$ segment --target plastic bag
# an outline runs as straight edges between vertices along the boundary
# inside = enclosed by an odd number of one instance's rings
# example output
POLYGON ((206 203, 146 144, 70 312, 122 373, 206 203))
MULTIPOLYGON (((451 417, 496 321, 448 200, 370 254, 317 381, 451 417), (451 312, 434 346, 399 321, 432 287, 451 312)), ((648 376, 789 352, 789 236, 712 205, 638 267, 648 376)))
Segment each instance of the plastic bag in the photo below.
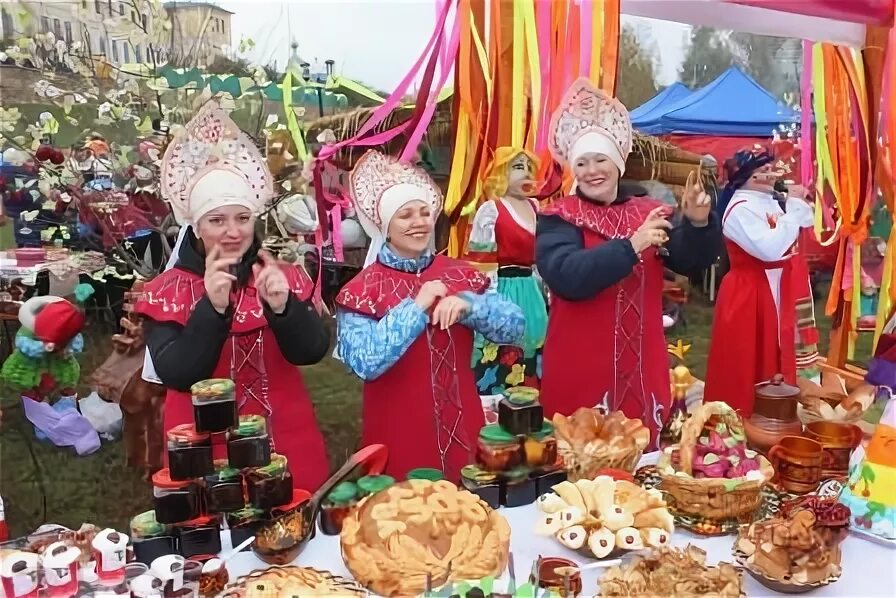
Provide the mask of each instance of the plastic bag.
POLYGON ((79 401, 79 408, 81 413, 91 424, 103 440, 111 441, 120 437, 123 417, 120 405, 102 400, 96 392, 92 392, 90 395, 79 401))

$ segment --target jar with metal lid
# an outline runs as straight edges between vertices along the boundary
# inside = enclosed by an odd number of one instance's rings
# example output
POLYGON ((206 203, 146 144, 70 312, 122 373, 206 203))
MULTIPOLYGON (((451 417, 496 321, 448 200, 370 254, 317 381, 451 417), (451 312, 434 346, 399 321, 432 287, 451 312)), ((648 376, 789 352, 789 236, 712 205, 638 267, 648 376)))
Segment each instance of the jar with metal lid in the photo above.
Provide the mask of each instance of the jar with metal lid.
POLYGON ((177 481, 190 480, 205 476, 213 472, 213 452, 210 434, 198 432, 193 424, 182 424, 173 428, 167 432, 167 449, 170 479, 177 481))
POLYGON ((197 431, 204 433, 217 433, 224 432, 237 425, 238 417, 237 407, 235 399, 235 383, 228 379, 210 379, 198 382, 191 386, 191 390, 194 419, 197 431))
POLYGON ((201 557, 211 557, 221 552, 220 528, 217 518, 209 516, 202 516, 190 521, 179 523, 174 526, 175 534, 178 538, 179 552, 184 558, 201 557))
POLYGON ((205 477, 207 504, 207 512, 212 513, 222 513, 241 509, 245 503, 243 476, 240 470, 230 467, 226 460, 215 460, 215 473, 205 477))
POLYGON ((476 452, 476 459, 478 464, 485 469, 495 472, 506 471, 518 467, 523 461, 523 454, 519 437, 512 435, 496 424, 483 426, 479 435, 476 452))
POLYGON ((385 490, 395 484, 395 479, 387 475, 368 475, 357 480, 357 484, 359 499, 385 490))
POLYGON ((433 468, 417 468, 407 473, 407 480, 425 480, 435 482, 440 481, 444 479, 444 474, 441 470, 433 468))
POLYGON ((525 458, 525 463, 529 468, 536 469, 552 465, 557 461, 557 444, 554 434, 554 427, 550 422, 544 421, 540 430, 526 437, 523 443, 523 447, 525 458))
POLYGON ((267 466, 271 461, 271 446, 265 418, 260 415, 245 415, 239 417, 238 425, 227 432, 227 454, 230 467, 242 469, 267 466))
POLYGON ((276 453, 271 455, 270 463, 266 466, 257 468, 249 472, 246 476, 248 490, 249 502, 255 507, 266 511, 286 504, 291 501, 293 492, 293 478, 287 466, 287 458, 276 453))
POLYGON ((319 523, 321 531, 327 535, 339 535, 345 518, 358 501, 358 487, 353 482, 342 482, 333 488, 324 501, 321 507, 319 523))
POLYGON ((194 519, 200 516, 202 503, 201 496, 201 486, 194 481, 177 481, 170 478, 169 470, 165 468, 155 473, 152 477, 155 516, 158 522, 164 524, 178 523, 194 519))
POLYGON ((130 523, 131 541, 135 559, 139 562, 149 565, 157 558, 164 555, 175 553, 177 549, 176 538, 170 532, 167 526, 157 522, 155 511, 147 511, 132 518, 130 523))
MULTIPOLYGON (((264 511, 250 506, 245 506, 244 508, 234 511, 225 514, 225 520, 229 529, 231 544, 234 549, 247 539, 254 537, 263 523, 264 511)), ((248 546, 242 550, 249 550, 248 546)))

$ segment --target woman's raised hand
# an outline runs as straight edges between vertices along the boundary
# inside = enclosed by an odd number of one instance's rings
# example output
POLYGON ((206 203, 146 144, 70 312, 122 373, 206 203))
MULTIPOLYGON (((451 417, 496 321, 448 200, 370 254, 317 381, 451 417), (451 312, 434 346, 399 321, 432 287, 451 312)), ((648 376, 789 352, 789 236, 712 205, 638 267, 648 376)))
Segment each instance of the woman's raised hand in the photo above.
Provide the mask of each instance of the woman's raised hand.
POLYGON ((668 241, 669 237, 667 231, 673 225, 665 218, 668 211, 667 206, 659 206, 650 212, 644 222, 633 235, 629 239, 635 252, 639 254, 650 246, 659 246, 668 241))
POLYGON ((448 294, 448 288, 440 281, 428 281, 422 285, 415 298, 415 302, 420 309, 427 312, 437 300, 444 297, 448 294))
POLYGON ((236 277, 229 272, 229 268, 238 261, 232 258, 222 258, 219 246, 214 246, 208 253, 206 257, 204 281, 205 292, 215 310, 223 315, 230 303, 230 296, 236 277))
POLYGON ((289 285, 285 275, 279 266, 277 261, 267 250, 260 250, 258 254, 259 262, 252 267, 255 275, 254 285, 260 298, 265 301, 274 313, 281 315, 286 308, 289 292, 289 285))
POLYGON ((704 189, 701 175, 699 169, 690 172, 688 176, 682 198, 682 213, 694 226, 704 226, 708 223, 711 209, 711 199, 704 189))

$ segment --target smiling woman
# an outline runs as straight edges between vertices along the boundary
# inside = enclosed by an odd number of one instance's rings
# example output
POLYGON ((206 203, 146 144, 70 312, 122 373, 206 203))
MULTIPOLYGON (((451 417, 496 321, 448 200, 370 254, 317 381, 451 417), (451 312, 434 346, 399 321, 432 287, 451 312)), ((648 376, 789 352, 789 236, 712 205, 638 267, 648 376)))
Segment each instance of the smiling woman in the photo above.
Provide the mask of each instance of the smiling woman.
POLYGON ((350 179, 350 191, 361 222, 372 241, 367 267, 343 288, 337 299, 338 355, 365 382, 362 412, 362 445, 381 443, 391 446, 387 473, 401 480, 413 468, 428 467, 442 469, 447 480, 458 481, 460 468, 471 462, 484 415, 470 365, 474 331, 500 344, 516 344, 523 334, 524 320, 521 309, 489 290, 489 279, 467 263, 434 254, 430 249, 435 219, 442 205, 442 194, 424 171, 371 150, 358 161, 350 179))

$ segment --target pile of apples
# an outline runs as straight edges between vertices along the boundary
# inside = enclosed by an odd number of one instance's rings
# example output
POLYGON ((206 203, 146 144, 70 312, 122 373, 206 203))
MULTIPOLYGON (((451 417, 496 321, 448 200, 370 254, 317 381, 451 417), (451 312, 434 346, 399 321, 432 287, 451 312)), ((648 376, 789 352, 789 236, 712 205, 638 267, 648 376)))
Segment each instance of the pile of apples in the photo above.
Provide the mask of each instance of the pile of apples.
POLYGON ((746 440, 743 434, 732 430, 722 421, 709 428, 705 429, 694 448, 692 464, 693 478, 732 479, 741 478, 753 471, 760 471, 760 466, 756 452, 746 448, 746 440))

